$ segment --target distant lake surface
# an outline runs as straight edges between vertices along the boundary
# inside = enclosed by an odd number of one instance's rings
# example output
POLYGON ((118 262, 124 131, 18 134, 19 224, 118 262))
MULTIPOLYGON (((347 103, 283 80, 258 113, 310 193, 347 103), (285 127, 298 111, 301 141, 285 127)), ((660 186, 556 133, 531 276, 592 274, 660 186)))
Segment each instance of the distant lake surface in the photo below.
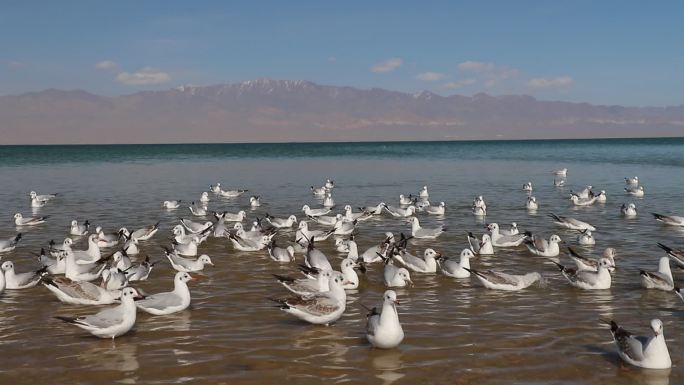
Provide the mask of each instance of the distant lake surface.
MULTIPOLYGON (((466 231, 483 234, 485 222, 496 222, 506 229, 514 221, 520 229, 547 237, 555 233, 580 253, 596 257, 608 246, 618 249, 617 267, 610 290, 584 291, 571 287, 553 265, 521 248, 497 249, 495 256, 473 258, 472 267, 519 273, 538 271, 544 281, 518 293, 487 290, 475 279, 456 280, 443 275, 411 273, 415 286, 396 290, 400 300, 399 315, 406 337, 400 348, 386 351, 372 349, 364 338, 366 306, 378 305, 384 291, 381 264, 370 265, 357 291, 348 293, 347 311, 335 325, 324 327, 302 323, 275 308, 266 298, 289 295, 271 274, 298 276, 296 264, 276 264, 264 252, 248 253, 235 250, 228 240, 211 238, 199 248, 211 257, 217 267, 205 269, 203 279, 191 285, 192 309, 168 317, 139 313, 135 331, 113 341, 91 338, 86 332, 54 319, 55 315, 94 314, 99 308, 61 304, 44 286, 0 294, 0 377, 3 383, 122 383, 126 384, 199 383, 219 384, 346 383, 412 384, 421 383, 478 384, 684 384, 684 303, 674 294, 640 288, 639 270, 657 270, 658 259, 665 255, 655 242, 684 248, 684 230, 664 226, 652 219, 651 211, 684 216, 684 138, 642 139, 440 142, 27 146, 0 146, 0 238, 7 238, 20 231, 25 235, 15 252, 0 254, 3 261, 12 260, 19 272, 38 268, 34 255, 52 239, 60 242, 67 236, 71 219, 85 220, 112 233, 121 227, 136 228, 162 221, 157 236, 140 244, 142 254, 160 261, 147 281, 134 285, 149 293, 172 290, 173 271, 159 246, 169 244, 170 231, 180 217, 192 217, 186 206, 173 212, 160 208, 163 200, 181 199, 189 203, 218 181, 224 189, 245 188, 250 192, 234 200, 211 195, 209 211, 248 211, 247 225, 265 215, 302 217, 302 205, 320 206, 321 201, 310 194, 309 186, 320 186, 328 177, 335 180, 336 213, 347 204, 357 207, 385 202, 397 206, 399 194, 416 194, 423 185, 429 186, 431 203, 446 202, 446 216, 417 215, 425 227, 445 224, 449 231, 436 240, 414 240, 408 245, 415 255, 429 246, 455 259, 467 244, 466 231), (614 319, 636 334, 648 334, 650 318, 661 318, 674 366, 671 371, 644 371, 621 364, 608 329, 599 323, 598 317, 614 319), (12 217, 15 212, 32 215, 28 191, 58 192, 60 197, 34 213, 50 216, 45 225, 16 229, 12 217), (549 212, 576 217, 597 226, 595 247, 578 246, 576 232, 556 227, 547 216, 549 212), (607 203, 574 208, 568 195, 589 185, 607 192, 607 203), (624 195, 624 177, 638 175, 647 195, 642 199, 624 195), (540 210, 528 214, 522 184, 531 180, 540 210), (470 213, 471 201, 483 194, 489 210, 485 221, 470 213), (554 188, 552 170, 568 167, 567 185, 554 188), (620 204, 634 202, 640 214, 631 220, 620 216, 620 204), (249 194, 260 195, 264 205, 250 211, 249 194)), ((359 224, 357 239, 361 251, 382 241, 384 232, 411 232, 405 221, 385 215, 359 224)), ((336 267, 342 259, 331 239, 319 245, 336 267)), ((294 231, 276 235, 280 245, 293 241, 294 231)), ((684 274, 673 266, 675 281, 684 285, 684 274)), ((77 238, 75 248, 85 249, 85 239, 77 238)), ((561 263, 572 264, 563 253, 561 263)))

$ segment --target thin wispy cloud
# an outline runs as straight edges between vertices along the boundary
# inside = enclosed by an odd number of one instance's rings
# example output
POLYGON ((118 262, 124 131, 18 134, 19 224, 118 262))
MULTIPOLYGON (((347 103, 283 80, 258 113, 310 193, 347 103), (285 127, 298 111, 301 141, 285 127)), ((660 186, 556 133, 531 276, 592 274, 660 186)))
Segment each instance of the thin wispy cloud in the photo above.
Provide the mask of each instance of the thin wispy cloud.
POLYGON ((575 81, 572 77, 568 76, 557 76, 559 77, 545 78, 533 78, 528 81, 528 86, 535 89, 540 89, 563 90, 568 89, 574 86, 575 81))
POLYGON ((519 70, 505 66, 494 64, 496 63, 473 61, 466 61, 459 64, 458 67, 459 71, 466 73, 472 73, 479 77, 483 82, 485 86, 490 87, 494 86, 502 81, 516 77, 519 73, 519 70))
POLYGON ((111 60, 104 60, 95 64, 95 68, 99 70, 110 72, 115 74, 114 81, 125 85, 133 86, 152 85, 157 85, 169 82, 171 78, 169 74, 153 67, 145 67, 135 72, 129 72, 125 71, 115 62, 111 60))
POLYGON ((437 81, 445 79, 448 77, 446 74, 437 72, 424 72, 424 73, 417 74, 416 79, 424 81, 437 81))
POLYGON ((26 64, 22 62, 14 60, 9 60, 11 61, 7 61, 3 64, 7 65, 5 66, 11 69, 21 69, 26 67, 26 64))
POLYGON ((120 72, 120 68, 118 64, 113 61, 109 60, 105 60, 99 62, 95 64, 95 68, 99 70, 115 72, 120 72))
POLYGON ((442 88, 449 89, 457 89, 465 87, 471 85, 475 84, 477 81, 474 79, 464 79, 462 80, 455 81, 451 82, 448 82, 442 85, 442 88))
POLYGON ((371 71, 375 73, 387 73, 393 71, 399 67, 403 64, 403 59, 399 58, 391 58, 376 64, 371 67, 371 71))
POLYGON ((119 73, 115 78, 116 81, 122 84, 135 86, 142 85, 156 85, 166 83, 171 79, 168 73, 159 70, 151 67, 146 67, 134 73, 124 72, 119 73))

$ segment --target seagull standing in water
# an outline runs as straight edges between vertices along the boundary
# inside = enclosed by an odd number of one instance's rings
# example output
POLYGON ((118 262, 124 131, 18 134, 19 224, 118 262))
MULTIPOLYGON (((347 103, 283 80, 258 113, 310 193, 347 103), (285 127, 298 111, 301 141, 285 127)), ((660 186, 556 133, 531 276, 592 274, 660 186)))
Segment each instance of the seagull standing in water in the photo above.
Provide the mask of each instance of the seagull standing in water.
POLYGON ((398 317, 398 313, 396 307, 400 302, 397 298, 396 293, 392 290, 386 290, 383 296, 383 303, 380 314, 375 307, 367 316, 366 333, 366 337, 373 347, 384 349, 391 349, 396 347, 404 340, 404 333, 398 317))
POLYGON ((667 369, 671 368, 672 364, 671 360, 663 332, 663 322, 657 318, 650 321, 650 327, 653 333, 653 336, 635 336, 621 327, 614 321, 601 320, 610 326, 610 330, 618 350, 618 354, 622 360, 631 365, 648 369, 667 369))
POLYGON ((115 307, 103 310, 96 314, 76 317, 71 317, 57 316, 56 318, 65 322, 81 328, 100 338, 115 338, 124 334, 131 330, 135 324, 137 311, 134 300, 144 299, 135 288, 128 287, 123 289, 121 296, 121 304, 115 307))

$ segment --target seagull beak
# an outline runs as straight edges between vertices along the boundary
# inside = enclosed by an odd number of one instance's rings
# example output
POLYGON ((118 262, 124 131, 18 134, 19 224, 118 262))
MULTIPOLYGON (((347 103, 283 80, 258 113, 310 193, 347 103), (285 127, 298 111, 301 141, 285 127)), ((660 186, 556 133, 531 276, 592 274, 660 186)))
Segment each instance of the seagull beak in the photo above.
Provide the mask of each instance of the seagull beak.
POLYGON ((145 295, 139 294, 133 298, 135 302, 136 301, 141 300, 148 298, 145 295))
POLYGON ((392 302, 396 305, 401 305, 401 304, 400 300, 396 299, 392 302))

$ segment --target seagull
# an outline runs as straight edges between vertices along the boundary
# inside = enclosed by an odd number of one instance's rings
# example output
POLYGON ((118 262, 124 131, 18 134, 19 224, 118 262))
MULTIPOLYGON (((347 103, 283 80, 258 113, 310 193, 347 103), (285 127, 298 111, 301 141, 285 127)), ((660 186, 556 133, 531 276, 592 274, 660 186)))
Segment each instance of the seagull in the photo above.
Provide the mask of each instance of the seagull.
POLYGON ((179 208, 182 201, 180 200, 167 200, 162 203, 162 207, 163 207, 170 210, 179 208))
POLYGON ((304 278, 297 279, 276 274, 272 275, 287 289, 297 295, 305 297, 310 296, 329 291, 329 281, 333 276, 333 272, 328 270, 320 271, 316 269, 319 273, 314 277, 308 276, 304 278))
POLYGON ((436 228, 425 228, 421 227, 419 221, 417 217, 412 217, 407 220, 407 223, 410 223, 412 227, 411 232, 413 238, 420 239, 434 239, 446 231, 446 227, 442 225, 436 228))
POLYGON ((472 209, 472 213, 476 216, 486 216, 487 214, 486 210, 486 206, 473 206, 472 209))
POLYGON ((334 181, 329 179, 326 179, 326 182, 324 186, 327 190, 332 190, 335 186, 334 181))
POLYGON ((404 287, 408 284, 412 284, 409 271, 405 268, 396 266, 391 263, 393 262, 386 262, 383 273, 383 280, 386 287, 404 287))
POLYGON ((663 324, 661 320, 657 319, 652 319, 650 325, 653 335, 651 336, 635 336, 621 327, 614 321, 601 320, 603 322, 610 325, 610 330, 618 350, 618 354, 622 360, 631 365, 648 369, 669 369, 672 365, 671 360, 664 336, 663 331, 663 324))
POLYGON ((102 274, 102 278, 101 287, 107 290, 119 290, 127 286, 128 284, 127 278, 125 272, 117 268, 112 268, 103 270, 102 274))
POLYGON ((41 248, 40 254, 36 255, 39 262, 41 266, 45 267, 47 272, 54 275, 59 274, 65 274, 66 264, 66 255, 57 255, 54 259, 47 253, 46 253, 44 248, 41 248))
POLYGON ((637 216, 637 209, 635 204, 633 203, 625 204, 623 203, 620 210, 622 215, 626 217, 633 217, 637 216))
POLYGON ((684 217, 682 216, 675 216, 665 215, 654 213, 652 213, 652 214, 656 220, 668 225, 675 226, 684 226, 684 217))
POLYGON ((400 194, 399 197, 399 203, 401 206, 405 206, 415 204, 417 200, 418 199, 411 194, 407 197, 402 194, 400 194))
POLYGON ((347 221, 351 222, 355 220, 362 221, 369 220, 372 216, 372 214, 368 212, 363 211, 359 213, 354 213, 351 205, 345 205, 344 209, 345 211, 344 217, 347 221))
POLYGON ((74 281, 92 281, 100 277, 106 266, 103 262, 83 263, 79 263, 76 261, 76 257, 71 247, 72 242, 70 238, 66 238, 62 247, 66 253, 65 262, 65 276, 74 281))
POLYGON ((314 246, 314 237, 310 237, 308 243, 307 250, 305 256, 305 263, 307 267, 316 268, 320 270, 333 270, 332 266, 329 261, 326 255, 314 246))
POLYGON ((378 254, 384 255, 388 248, 392 247, 395 241, 394 236, 391 232, 385 232, 385 240, 379 244, 372 246, 363 252, 359 257, 359 258, 363 263, 367 264, 381 261, 382 259, 378 254))
POLYGON ((260 196, 251 196, 250 199, 250 206, 253 208, 261 206, 260 196))
POLYGON ((483 255, 493 255, 494 251, 490 235, 488 234, 483 234, 480 241, 472 232, 468 232, 468 241, 470 249, 474 254, 483 255))
POLYGON ((470 269, 470 259, 475 257, 473 253, 470 249, 463 249, 460 254, 460 259, 458 262, 445 257, 438 258, 441 270, 444 275, 454 278, 467 278, 471 276, 470 272, 465 268, 470 269))
POLYGON ((281 304, 280 309, 304 321, 314 324, 323 324, 328 325, 338 320, 344 312, 346 308, 346 293, 343 287, 344 279, 340 274, 331 279, 329 285, 331 286, 329 291, 317 294, 311 297, 294 297, 286 299, 273 299, 273 301, 281 304))
POLYGON ((198 222, 194 222, 186 219, 180 218, 180 222, 190 233, 195 234, 201 233, 213 226, 213 223, 210 221, 202 222, 204 223, 198 222))
POLYGON ((562 168, 564 169, 555 170, 554 169, 553 174, 557 176, 566 177, 567 175, 567 168, 562 168))
POLYGON ((97 234, 91 234, 88 238, 88 249, 84 250, 72 250, 70 246, 74 243, 70 238, 66 238, 63 245, 67 246, 69 251, 73 254, 74 260, 77 264, 89 264, 97 262, 102 258, 102 255, 99 247, 97 244, 97 234))
POLYGON ((640 270, 641 282, 642 286, 647 289, 656 289, 666 291, 672 291, 674 288, 674 283, 672 273, 670 267, 670 259, 666 256, 664 256, 659 259, 658 272, 640 270))
POLYGON ((530 211, 536 211, 538 208, 538 204, 536 198, 537 197, 531 196, 527 198, 526 205, 526 209, 530 211))
POLYGON ((420 198, 425 200, 425 199, 429 198, 428 188, 427 186, 423 186, 423 187, 419 193, 419 196, 420 198))
POLYGON ((570 198, 570 199, 576 207, 577 206, 587 206, 592 205, 597 201, 598 197, 599 196, 595 196, 588 198, 582 198, 575 194, 572 194, 570 198))
POLYGON ((396 306, 400 303, 394 290, 387 290, 383 295, 383 303, 380 314, 375 307, 367 316, 366 333, 366 337, 370 344, 374 347, 382 349, 391 349, 396 347, 404 340, 404 333, 398 317, 396 306))
POLYGON ((597 202, 601 203, 605 203, 607 200, 607 196, 605 190, 601 190, 597 196, 596 194, 597 200, 597 202))
MULTIPOLYGON (((359 284, 359 279, 358 275, 354 269, 359 268, 365 272, 365 267, 356 263, 355 261, 349 258, 344 258, 340 264, 340 271, 345 281, 342 287, 346 290, 354 290, 358 288, 359 284)), ((329 278, 333 276, 331 275, 338 272, 323 271, 316 268, 311 268, 304 265, 300 265, 300 270, 308 277, 312 279, 317 279, 322 274, 327 272, 331 274, 329 278)))
POLYGON ((14 264, 10 261, 6 261, 2 263, 1 268, 4 273, 5 287, 7 289, 24 289, 36 286, 40 281, 42 275, 46 272, 46 268, 44 267, 39 270, 25 273, 16 273, 14 269, 14 264))
MULTIPOLYGON (((585 257, 581 255, 576 252, 572 248, 568 247, 568 254, 575 263, 578 270, 594 271, 594 272, 598 271, 599 260, 592 259, 585 257)), ((603 253, 602 257, 608 259, 609 263, 608 270, 612 272, 616 269, 615 256, 616 258, 616 252, 614 248, 606 248, 603 253)))
POLYGON ((312 190, 313 195, 318 196, 325 196, 328 191, 325 187, 315 188, 317 187, 311 186, 310 185, 311 192, 312 190))
POLYGON ((147 280, 154 266, 158 261, 150 262, 149 256, 146 256, 142 262, 137 265, 132 265, 125 269, 125 273, 129 282, 140 281, 147 280))
POLYGON ((405 208, 396 207, 390 206, 385 205, 384 207, 392 216, 397 217, 409 217, 415 215, 416 211, 416 207, 412 205, 405 208))
POLYGON ((435 273, 437 268, 436 258, 440 258, 441 254, 430 248, 429 248, 424 251, 422 258, 410 254, 402 250, 402 251, 393 254, 393 258, 412 271, 420 273, 435 273))
POLYGON ((21 239, 22 238, 22 234, 21 233, 17 233, 17 235, 8 239, 0 239, 0 253, 8 252, 13 250, 17 247, 16 246, 21 239))
POLYGON ((72 220, 71 222, 70 231, 70 235, 82 236, 87 234, 89 230, 90 223, 86 220, 83 224, 79 225, 77 220, 72 220))
POLYGON ((208 192, 204 191, 206 192, 202 192, 200 198, 200 202, 207 204, 210 200, 210 198, 208 192))
POLYGON ((58 195, 57 193, 51 194, 47 194, 39 195, 34 191, 30 191, 29 195, 32 200, 38 200, 36 201, 46 202, 57 197, 58 195))
POLYGON ((202 255, 195 260, 182 257, 168 249, 165 249, 167 258, 171 264, 172 267, 179 272, 193 272, 202 271, 205 265, 209 265, 214 266, 214 265, 209 256, 205 254, 202 255))
POLYGON ((625 190, 626 194, 631 195, 637 197, 643 197, 645 193, 644 191, 644 187, 642 186, 633 186, 625 188, 625 190))
POLYGON ((301 241, 309 242, 310 239, 311 241, 314 237, 318 240, 325 240, 331 236, 334 232, 334 228, 328 231, 316 230, 309 230, 307 221, 300 221, 297 231, 295 235, 295 240, 298 244, 301 241))
POLYGON ((179 255, 186 256, 196 256, 198 251, 199 239, 197 236, 193 236, 193 237, 189 243, 181 243, 173 242, 173 248, 175 252, 179 255))
POLYGON ((380 202, 378 205, 374 206, 359 207, 359 210, 365 212, 369 213, 372 215, 380 215, 384 209, 385 205, 387 205, 383 202, 380 202))
POLYGON ((186 228, 182 225, 176 225, 172 230, 173 236, 174 234, 173 240, 177 243, 182 244, 186 244, 192 242, 193 238, 198 237, 200 245, 208 238, 210 231, 209 231, 213 226, 214 230, 214 236, 224 236, 226 230, 220 220, 216 224, 207 228, 203 232, 197 233, 186 233, 186 228), (218 233, 222 229, 224 233, 218 233))
MULTIPOLYGON (((154 224, 134 231, 130 233, 130 237, 138 241, 144 241, 149 239, 158 231, 160 221, 154 224)), ((124 227, 119 230, 129 231, 124 227)))
POLYGON ((222 215, 224 220, 230 222, 242 222, 246 217, 246 213, 243 209, 237 212, 239 213, 233 213, 223 212, 222 215))
POLYGON ((541 279, 541 275, 536 272, 529 273, 522 275, 514 275, 492 270, 484 271, 480 271, 464 267, 465 270, 475 275, 478 279, 486 288, 495 290, 516 291, 524 289, 530 286, 537 281, 541 279))
POLYGON ((304 205, 301 210, 305 213, 304 214, 310 217, 316 217, 325 215, 331 212, 330 208, 325 208, 311 209, 308 205, 304 205))
POLYGON ((555 177, 553 182, 555 187, 562 187, 564 186, 566 182, 565 179, 557 179, 555 177))
POLYGON ((684 268, 684 249, 680 248, 672 248, 665 245, 661 243, 657 243, 657 245, 661 248, 666 251, 670 258, 674 260, 677 265, 681 268, 684 268))
POLYGON ((242 189, 234 190, 222 190, 220 188, 218 194, 222 196, 223 197, 232 198, 241 196, 243 194, 249 190, 242 189))
POLYGON ((258 251, 262 250, 267 247, 271 240, 272 239, 268 236, 263 235, 256 238, 240 236, 239 232, 235 234, 229 234, 229 238, 234 247, 239 250, 244 251, 258 251))
POLYGON ((188 206, 189 209, 194 216, 205 216, 207 215, 207 211, 206 206, 198 205, 193 201, 190 206, 188 206))
POLYGON ((358 220, 348 221, 338 214, 339 215, 333 229, 333 234, 338 235, 347 235, 351 234, 355 231, 358 220))
POLYGON ((499 231, 499 227, 497 223, 492 223, 485 226, 490 232, 491 241, 493 246, 500 247, 513 247, 520 246, 526 238, 526 235, 522 234, 510 235, 502 235, 499 231))
POLYGON ((114 338, 124 334, 131 330, 135 323, 137 310, 136 312, 135 300, 144 299, 135 288, 127 287, 122 291, 121 298, 121 304, 115 307, 103 310, 96 314, 76 317, 71 317, 57 316, 56 318, 67 323, 73 324, 83 329, 100 338, 114 338))
POLYGON ((36 199, 38 198, 33 198, 32 197, 30 206, 33 208, 39 208, 44 207, 47 203, 47 201, 43 201, 36 199))
POLYGON ((323 206, 326 208, 331 208, 335 206, 335 202, 333 198, 331 193, 327 193, 323 202, 323 206))
POLYGON ((522 188, 524 192, 525 191, 530 192, 533 190, 532 182, 528 182, 524 184, 522 188))
POLYGON ((89 282, 83 281, 73 281, 65 277, 52 277, 44 276, 41 280, 42 285, 52 292, 61 302, 79 305, 102 305, 111 304, 118 300, 121 296, 121 290, 115 290, 111 291, 89 282))
POLYGON ((424 208, 425 212, 431 215, 444 215, 445 213, 445 202, 441 201, 438 206, 428 206, 424 208))
POLYGON ((137 247, 138 242, 136 239, 132 238, 129 236, 130 237, 126 237, 126 242, 124 243, 123 250, 125 250, 127 254, 135 256, 139 253, 138 245, 137 247))
POLYGON ((601 258, 598 264, 597 271, 580 270, 568 268, 552 260, 550 261, 553 263, 559 268, 563 276, 574 286, 581 289, 590 290, 594 290, 609 289, 611 286, 611 276, 609 271, 611 264, 607 258, 601 258))
POLYGON ((633 176, 635 177, 628 177, 624 178, 625 180, 625 184, 630 185, 637 185, 639 184, 639 180, 638 176, 633 176))
POLYGON ((271 259, 277 262, 290 262, 294 261, 294 254, 295 250, 292 246, 288 246, 285 248, 278 247, 274 238, 267 247, 271 259))
POLYGON ((519 234, 519 230, 516 222, 512 222, 509 230, 500 229, 500 234, 507 236, 510 236, 519 234))
POLYGON ((221 191, 221 185, 220 183, 216 183, 216 185, 210 185, 209 187, 210 191, 216 194, 219 194, 221 191))
POLYGON ((589 185, 579 192, 577 192, 571 191, 571 196, 575 195, 581 199, 588 199, 593 197, 594 195, 592 191, 593 186, 589 185))
POLYGON ((104 233, 102 228, 98 225, 95 232, 97 235, 97 245, 102 248, 112 247, 119 243, 119 240, 121 236, 121 233, 107 234, 104 233))
POLYGON ((182 311, 188 308, 191 302, 191 295, 187 283, 194 279, 186 272, 176 272, 174 279, 174 290, 169 292, 163 292, 147 296, 143 299, 135 302, 137 308, 150 314, 157 315, 167 315, 182 311))
POLYGON ((592 225, 586 222, 581 221, 571 217, 560 216, 550 213, 549 215, 554 221, 559 226, 574 230, 585 230, 587 229, 592 231, 596 231, 596 228, 592 225))
POLYGON ((524 242, 530 252, 535 255, 545 257, 557 257, 560 253, 560 249, 559 245, 562 241, 558 235, 553 234, 548 241, 542 238, 533 235, 530 239, 526 239, 524 242))
POLYGON ((37 216, 26 218, 23 217, 21 213, 16 213, 14 216, 16 226, 31 226, 40 224, 45 223, 46 219, 50 217, 48 216, 37 216))
POLYGON ((591 230, 586 229, 584 230, 579 230, 580 234, 578 235, 577 240, 580 245, 594 245, 596 242, 591 230))
POLYGON ((277 228, 290 228, 295 224, 293 223, 297 223, 297 219, 295 215, 291 215, 286 219, 273 217, 266 213, 265 218, 271 225, 277 228))
POLYGON ((309 216, 308 218, 313 221, 319 224, 327 226, 333 226, 337 223, 338 219, 342 219, 343 218, 342 214, 337 214, 334 216, 328 216, 324 215, 315 217, 309 216))

